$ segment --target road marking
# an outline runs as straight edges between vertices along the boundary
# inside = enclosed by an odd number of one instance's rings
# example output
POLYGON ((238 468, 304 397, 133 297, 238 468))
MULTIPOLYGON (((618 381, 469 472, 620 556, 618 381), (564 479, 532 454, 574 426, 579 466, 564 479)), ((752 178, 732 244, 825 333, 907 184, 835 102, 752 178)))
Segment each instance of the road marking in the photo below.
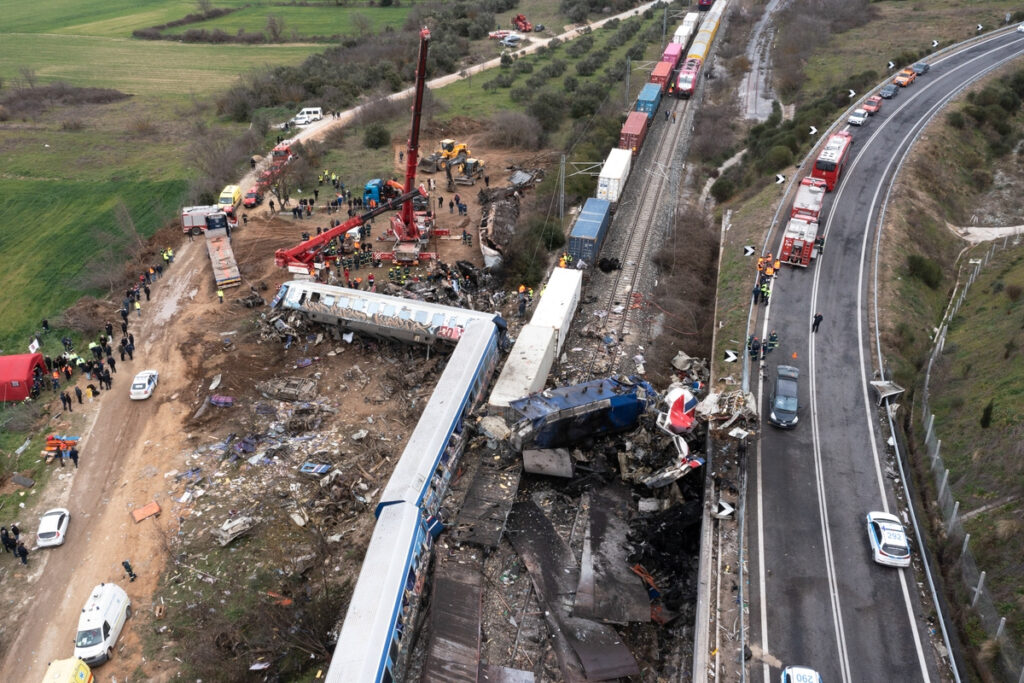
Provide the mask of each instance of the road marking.
MULTIPOLYGON (((863 328, 864 316, 859 314, 863 309, 865 263, 867 259, 868 239, 881 192, 884 179, 892 172, 897 157, 892 157, 879 178, 864 224, 857 291, 857 325, 858 351, 862 382, 862 396, 865 413, 865 418, 870 436, 870 444, 883 511, 889 512, 888 498, 881 469, 874 418, 868 393, 870 378, 864 353, 865 333, 863 328)), ((904 569, 899 569, 901 588, 915 646, 920 670, 924 681, 930 682, 930 675, 921 639, 918 620, 914 612, 904 569)), ((903 137, 896 149, 908 145, 902 156, 906 157, 912 148, 916 137, 932 119, 936 111, 943 107, 962 90, 963 86, 953 90, 933 105, 922 119, 918 120, 903 137)), ((953 71, 959 70, 1005 47, 1001 45, 958 65, 953 71)), ((890 117, 885 120, 865 143, 869 145, 894 118, 890 117)), ((907 100, 908 104, 930 88, 930 84, 919 90, 907 100)), ((852 173, 863 156, 858 153, 846 174, 852 173)), ((845 182, 841 182, 832 206, 838 201, 845 189, 845 182)), ((986 74, 1004 62, 984 70, 981 75, 986 74)), ((894 175, 888 183, 896 183, 894 175)), ((901 105, 897 111, 908 105, 901 105)), ((832 217, 830 213, 829 226, 832 217)))

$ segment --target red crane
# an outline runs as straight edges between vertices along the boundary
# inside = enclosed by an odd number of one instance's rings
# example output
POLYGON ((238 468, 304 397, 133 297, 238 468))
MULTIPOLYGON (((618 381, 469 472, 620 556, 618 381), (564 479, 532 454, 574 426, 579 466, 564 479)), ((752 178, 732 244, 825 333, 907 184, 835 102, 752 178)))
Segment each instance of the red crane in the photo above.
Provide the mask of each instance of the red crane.
POLYGON ((415 187, 415 174, 418 162, 419 132, 424 91, 425 87, 427 54, 430 37, 429 29, 423 28, 420 32, 420 43, 415 85, 411 130, 407 145, 404 191, 399 197, 383 203, 366 213, 351 218, 345 222, 291 248, 275 251, 275 264, 280 267, 296 266, 308 269, 318 260, 326 262, 336 259, 339 255, 323 253, 333 239, 344 236, 348 231, 383 213, 400 207, 400 212, 391 217, 391 230, 399 241, 392 257, 396 260, 411 261, 421 257, 419 242, 422 235, 416 223, 412 199, 418 194, 426 196, 426 191, 423 186, 415 187))

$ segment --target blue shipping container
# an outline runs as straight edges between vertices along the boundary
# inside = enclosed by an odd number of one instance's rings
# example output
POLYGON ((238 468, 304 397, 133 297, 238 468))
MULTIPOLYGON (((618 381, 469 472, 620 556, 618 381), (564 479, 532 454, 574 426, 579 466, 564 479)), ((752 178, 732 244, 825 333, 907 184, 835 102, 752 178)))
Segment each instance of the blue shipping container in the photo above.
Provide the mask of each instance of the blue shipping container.
POLYGON ((654 83, 647 83, 640 92, 636 105, 636 111, 640 111, 646 113, 649 118, 653 117, 657 111, 660 102, 661 94, 661 86, 654 83))
POLYGON ((592 266, 596 260, 610 223, 611 217, 611 203, 605 199, 589 198, 586 202, 571 231, 568 246, 568 252, 577 262, 581 260, 592 266))

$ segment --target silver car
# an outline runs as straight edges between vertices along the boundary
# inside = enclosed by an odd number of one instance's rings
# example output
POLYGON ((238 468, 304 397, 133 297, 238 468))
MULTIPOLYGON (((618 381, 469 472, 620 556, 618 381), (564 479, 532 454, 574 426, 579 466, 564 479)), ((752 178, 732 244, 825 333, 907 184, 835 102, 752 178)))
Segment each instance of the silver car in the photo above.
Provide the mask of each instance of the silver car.
POLYGON ((859 108, 853 111, 848 118, 848 123, 852 125, 860 126, 867 122, 869 115, 867 111, 863 108, 859 108))
POLYGON ((48 511, 41 517, 37 532, 37 547, 49 547, 62 545, 65 541, 71 513, 65 508, 56 508, 48 511))
POLYGON ((911 554, 909 542, 898 517, 881 511, 868 512, 866 517, 868 534, 874 561, 887 566, 902 567, 909 567, 911 562, 911 554))

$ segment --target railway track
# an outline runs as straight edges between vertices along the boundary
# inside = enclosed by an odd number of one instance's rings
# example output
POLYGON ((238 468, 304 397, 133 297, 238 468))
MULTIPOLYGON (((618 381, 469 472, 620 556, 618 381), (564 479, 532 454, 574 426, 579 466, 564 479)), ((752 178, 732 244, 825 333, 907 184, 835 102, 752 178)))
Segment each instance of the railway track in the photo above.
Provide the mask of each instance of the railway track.
MULTIPOLYGON (((607 293, 604 308, 608 312, 607 331, 616 333, 620 338, 631 333, 636 320, 636 313, 642 306, 643 293, 637 289, 651 260, 648 250, 653 234, 657 232, 657 217, 663 201, 675 201, 669 182, 669 170, 674 153, 684 136, 684 114, 687 102, 666 97, 662 101, 666 111, 675 112, 678 122, 664 125, 653 159, 648 159, 641 170, 644 176, 639 194, 633 201, 632 211, 628 221, 618 223, 615 228, 625 239, 617 256, 621 264, 607 293)), ((628 207, 619 206, 620 217, 623 209, 628 207)))

